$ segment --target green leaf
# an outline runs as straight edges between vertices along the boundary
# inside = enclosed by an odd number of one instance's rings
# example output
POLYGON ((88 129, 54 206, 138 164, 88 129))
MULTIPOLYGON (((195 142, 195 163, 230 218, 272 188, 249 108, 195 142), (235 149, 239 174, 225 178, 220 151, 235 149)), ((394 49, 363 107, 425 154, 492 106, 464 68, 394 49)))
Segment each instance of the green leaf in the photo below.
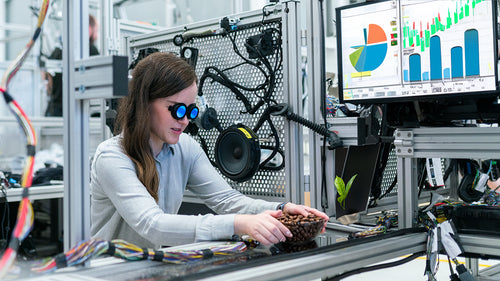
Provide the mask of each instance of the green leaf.
POLYGON ((345 200, 347 196, 353 182, 357 175, 357 174, 350 179, 346 186, 344 181, 341 177, 336 176, 334 183, 335 186, 337 190, 338 196, 337 200, 342 208, 343 209, 345 209, 345 200))
POLYGON ((357 174, 355 174, 348 182, 347 184, 345 193, 347 197, 347 195, 348 193, 354 180, 357 176, 357 174))
POLYGON ((340 197, 339 198, 345 193, 345 184, 342 178, 336 176, 335 181, 335 186, 340 197))

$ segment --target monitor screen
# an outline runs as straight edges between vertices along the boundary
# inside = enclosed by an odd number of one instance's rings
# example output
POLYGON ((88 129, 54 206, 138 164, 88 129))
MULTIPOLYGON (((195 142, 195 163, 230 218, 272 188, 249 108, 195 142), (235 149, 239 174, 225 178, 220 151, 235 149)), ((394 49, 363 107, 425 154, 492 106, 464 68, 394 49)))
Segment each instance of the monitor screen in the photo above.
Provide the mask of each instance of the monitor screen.
POLYGON ((336 8, 339 93, 341 101, 351 103, 382 103, 423 99, 495 96, 498 87, 497 70, 498 51, 497 46, 496 0, 393 0, 357 4, 336 8))

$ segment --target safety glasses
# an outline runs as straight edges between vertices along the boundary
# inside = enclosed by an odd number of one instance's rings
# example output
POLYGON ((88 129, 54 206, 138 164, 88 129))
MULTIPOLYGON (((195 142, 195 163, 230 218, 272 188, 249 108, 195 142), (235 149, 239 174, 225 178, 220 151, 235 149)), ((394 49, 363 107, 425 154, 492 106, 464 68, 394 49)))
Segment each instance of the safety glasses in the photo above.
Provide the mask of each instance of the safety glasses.
POLYGON ((199 110, 195 103, 191 104, 187 106, 183 103, 177 103, 169 106, 168 109, 171 113, 173 118, 178 120, 183 119, 187 114, 187 118, 193 120, 198 116, 199 112, 199 110))

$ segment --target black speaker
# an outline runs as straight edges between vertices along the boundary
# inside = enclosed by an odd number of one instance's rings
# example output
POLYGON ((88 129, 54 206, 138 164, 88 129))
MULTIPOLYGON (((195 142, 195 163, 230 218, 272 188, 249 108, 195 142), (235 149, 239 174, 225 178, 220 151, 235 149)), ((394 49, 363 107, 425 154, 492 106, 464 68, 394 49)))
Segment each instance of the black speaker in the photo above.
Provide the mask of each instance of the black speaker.
POLYGON ((479 200, 483 195, 483 193, 473 188, 474 178, 475 180, 475 175, 469 174, 465 174, 460 183, 458 189, 458 195, 463 201, 467 203, 471 203, 479 200))
POLYGON ((225 176, 234 181, 241 182, 249 180, 257 171, 259 167, 261 154, 258 138, 254 132, 249 128, 241 124, 237 124, 229 127, 221 132, 216 142, 215 149, 215 159, 219 169, 225 176))

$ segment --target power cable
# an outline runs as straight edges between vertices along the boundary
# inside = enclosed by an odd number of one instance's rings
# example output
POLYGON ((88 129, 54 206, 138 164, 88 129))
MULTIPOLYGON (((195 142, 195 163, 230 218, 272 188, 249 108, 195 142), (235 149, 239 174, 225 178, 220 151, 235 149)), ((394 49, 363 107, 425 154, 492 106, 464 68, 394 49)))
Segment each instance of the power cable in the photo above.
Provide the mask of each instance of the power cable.
POLYGON ((44 0, 41 6, 39 13, 37 25, 33 36, 25 47, 6 70, 1 82, 0 89, 7 104, 25 133, 27 145, 27 157, 21 180, 21 185, 23 190, 16 223, 11 235, 9 246, 3 254, 0 260, 0 280, 6 274, 14 262, 17 255, 17 251, 21 242, 27 237, 32 228, 34 219, 33 208, 29 199, 29 192, 28 188, 31 186, 33 177, 34 159, 37 141, 35 131, 28 117, 20 106, 8 92, 8 87, 10 82, 24 62, 27 56, 41 32, 41 28, 46 16, 49 4, 49 0, 44 0))
POLYGON ((388 263, 380 264, 372 266, 362 268, 346 272, 336 276, 323 279, 325 281, 337 281, 350 276, 366 272, 382 269, 398 266, 411 261, 421 256, 426 252, 422 251, 413 254, 400 260, 388 263))
POLYGON ((143 248, 123 240, 117 239, 110 241, 99 239, 93 239, 86 241, 82 241, 66 252, 33 263, 30 267, 31 271, 41 273, 51 272, 62 268, 80 265, 94 258, 104 255, 108 255, 120 258, 129 261, 148 260, 157 261, 161 261, 166 263, 181 264, 193 261, 200 260, 222 255, 230 255, 245 251, 247 247, 246 243, 241 241, 237 242, 229 242, 199 250, 157 250, 149 248, 143 248))

